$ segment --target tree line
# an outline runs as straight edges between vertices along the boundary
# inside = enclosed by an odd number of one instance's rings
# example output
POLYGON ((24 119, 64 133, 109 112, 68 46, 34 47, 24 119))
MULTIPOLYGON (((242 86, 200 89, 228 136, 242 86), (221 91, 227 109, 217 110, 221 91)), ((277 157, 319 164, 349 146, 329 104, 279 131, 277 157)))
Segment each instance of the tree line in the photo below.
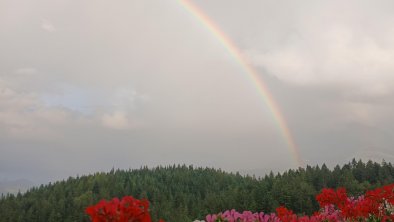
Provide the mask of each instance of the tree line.
POLYGON ((147 198, 151 204, 151 214, 156 222, 158 217, 173 222, 182 222, 203 219, 207 214, 216 213, 229 209, 273 212, 278 206, 283 205, 300 214, 310 214, 319 208, 314 196, 326 187, 332 188, 345 187, 351 195, 359 195, 370 189, 394 182, 394 169, 391 163, 384 162, 378 163, 370 161, 365 162, 353 160, 342 166, 338 165, 331 170, 324 164, 320 166, 308 166, 304 168, 292 169, 284 172, 275 174, 271 172, 263 177, 243 176, 238 173, 228 173, 219 169, 197 167, 182 165, 162 166, 154 168, 143 167, 139 169, 119 170, 113 169, 109 172, 96 173, 92 175, 74 177, 33 188, 24 193, 2 195, 0 199, 0 222, 29 221, 57 222, 62 221, 90 221, 84 211, 87 206, 95 204, 100 200, 129 195, 139 198, 147 198))

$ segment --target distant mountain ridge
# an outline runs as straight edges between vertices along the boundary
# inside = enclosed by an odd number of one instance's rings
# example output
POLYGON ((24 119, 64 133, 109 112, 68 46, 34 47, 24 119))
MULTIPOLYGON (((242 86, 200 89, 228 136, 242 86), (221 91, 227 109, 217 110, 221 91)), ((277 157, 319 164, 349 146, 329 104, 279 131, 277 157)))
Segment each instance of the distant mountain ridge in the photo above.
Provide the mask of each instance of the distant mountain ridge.
POLYGON ((370 161, 366 162, 354 160, 342 166, 337 166, 331 170, 324 165, 320 166, 309 166, 276 174, 270 173, 261 178, 246 176, 236 173, 228 173, 218 169, 179 165, 151 168, 144 167, 132 170, 112 170, 106 173, 96 173, 92 175, 78 177, 35 187, 23 194, 9 195, 0 199, 0 222, 27 221, 46 221, 50 222, 65 221, 89 221, 84 209, 102 199, 110 199, 127 195, 131 195, 137 198, 147 198, 151 203, 151 214, 154 220, 161 218, 173 222, 182 222, 203 219, 207 214, 220 212, 227 209, 245 210, 271 212, 280 205, 284 205, 298 213, 304 212, 310 214, 319 208, 314 196, 325 187, 345 187, 351 195, 358 195, 365 191, 385 184, 394 183, 394 169, 391 163, 384 162, 378 163, 370 161))

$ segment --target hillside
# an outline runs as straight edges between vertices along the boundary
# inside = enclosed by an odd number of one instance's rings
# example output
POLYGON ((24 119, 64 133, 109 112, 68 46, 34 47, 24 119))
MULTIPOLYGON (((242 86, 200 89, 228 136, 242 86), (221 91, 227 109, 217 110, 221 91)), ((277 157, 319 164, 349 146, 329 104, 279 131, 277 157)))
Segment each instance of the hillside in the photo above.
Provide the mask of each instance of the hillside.
POLYGON ((394 182, 394 169, 391 163, 380 163, 371 162, 353 161, 341 167, 337 165, 332 171, 324 165, 290 170, 276 176, 272 173, 262 178, 257 178, 229 173, 217 169, 205 168, 196 168, 184 165, 161 167, 152 169, 144 168, 133 170, 112 170, 107 173, 96 173, 92 175, 73 178, 33 188, 24 194, 2 196, 0 203, 0 222, 23 221, 89 221, 84 212, 85 208, 103 198, 108 199, 130 195, 140 198, 148 198, 151 202, 152 214, 154 218, 162 218, 172 222, 181 222, 204 218, 206 214, 234 208, 240 211, 246 210, 271 212, 280 205, 284 205, 298 212, 313 213, 318 207, 314 197, 323 187, 345 187, 351 194, 356 195, 375 187, 394 182))

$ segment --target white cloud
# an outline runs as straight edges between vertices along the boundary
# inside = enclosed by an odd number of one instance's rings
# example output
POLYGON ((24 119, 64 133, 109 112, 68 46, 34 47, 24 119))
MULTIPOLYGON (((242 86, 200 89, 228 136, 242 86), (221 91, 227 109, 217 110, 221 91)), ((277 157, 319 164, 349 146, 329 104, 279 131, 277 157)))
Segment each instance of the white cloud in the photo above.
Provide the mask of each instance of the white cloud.
POLYGON ((32 67, 22 67, 24 68, 19 68, 15 70, 16 75, 17 74, 26 75, 32 75, 37 73, 38 72, 36 68, 32 67))
POLYGON ((118 88, 118 89, 114 91, 111 99, 112 103, 112 105, 118 109, 121 109, 125 111, 127 110, 131 110, 135 109, 136 103, 140 96, 137 92, 137 91, 131 88, 118 88))
POLYGON ((307 56, 303 56, 299 50, 293 49, 284 49, 279 51, 264 53, 261 54, 257 52, 249 52, 247 56, 252 62, 255 65, 264 67, 269 73, 278 77, 279 79, 287 81, 298 84, 309 84, 313 83, 317 81, 316 77, 314 73, 314 66, 313 62, 307 56))
POLYGON ((127 116, 126 113, 118 111, 116 111, 110 114, 104 114, 102 117, 102 124, 106 127, 113 129, 122 130, 129 129, 131 125, 127 116))
POLYGON ((334 2, 328 5, 317 4, 307 11, 301 7, 293 11, 286 20, 287 25, 275 27, 276 31, 273 35, 250 43, 250 48, 245 53, 252 64, 283 81, 302 86, 308 86, 312 85, 334 87, 347 94, 386 95, 394 90, 394 51, 394 30, 391 24, 394 19, 393 15, 383 13, 384 11, 379 4, 370 9, 356 7, 350 11, 334 2), (381 14, 375 14, 377 9, 381 10, 381 14), (276 40, 268 41, 271 37, 276 40), (336 9, 336 13, 331 12, 336 9), (329 15, 329 19, 325 16, 329 15))
POLYGON ((51 32, 55 32, 56 30, 56 29, 52 23, 52 22, 46 19, 42 19, 41 23, 41 27, 44 31, 51 32))
POLYGON ((72 113, 68 110, 59 107, 49 108, 41 101, 38 93, 15 88, 4 80, 0 78, 0 130, 2 131, 11 138, 22 139, 47 140, 52 140, 61 137, 62 135, 60 128, 71 124, 78 126, 80 122, 79 118, 74 118, 72 113))
POLYGON ((327 29, 316 35, 311 37, 317 44, 309 45, 303 40, 287 46, 279 46, 278 48, 268 52, 261 52, 251 51, 248 55, 254 65, 262 67, 270 74, 275 76, 284 81, 301 85, 327 85, 340 86, 353 93, 363 93, 379 95, 388 93, 392 91, 394 87, 394 62, 394 50, 380 46, 375 40, 366 36, 360 37, 351 37, 350 30, 339 30, 327 29))

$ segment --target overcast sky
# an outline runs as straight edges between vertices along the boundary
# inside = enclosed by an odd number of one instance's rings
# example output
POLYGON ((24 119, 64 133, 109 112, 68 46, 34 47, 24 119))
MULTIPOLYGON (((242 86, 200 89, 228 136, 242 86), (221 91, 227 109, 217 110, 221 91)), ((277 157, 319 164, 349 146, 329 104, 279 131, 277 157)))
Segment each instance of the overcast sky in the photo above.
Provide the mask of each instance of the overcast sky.
MULTIPOLYGON (((231 171, 260 169, 277 171, 298 167, 271 113, 246 73, 208 28, 176 1, 130 0, 107 1, 87 0, 0 0, 0 180, 24 178, 37 183, 117 168, 138 168, 143 165, 153 166, 181 163, 216 167, 231 171)), ((232 40, 249 64, 253 65, 277 102, 299 149, 301 158, 308 164, 342 164, 354 158, 394 161, 394 1, 257 1, 200 0, 193 2, 232 40)))

